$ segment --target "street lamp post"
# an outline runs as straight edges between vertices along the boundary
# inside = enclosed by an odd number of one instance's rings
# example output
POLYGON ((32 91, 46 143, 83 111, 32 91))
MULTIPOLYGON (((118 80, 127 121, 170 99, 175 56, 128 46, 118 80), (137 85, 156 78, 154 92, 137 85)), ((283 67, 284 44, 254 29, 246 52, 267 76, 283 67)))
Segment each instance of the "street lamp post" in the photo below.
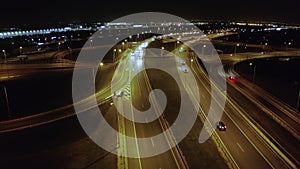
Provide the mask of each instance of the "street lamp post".
POLYGON ((20 56, 22 53, 22 49, 23 49, 21 45, 19 48, 20 56))
MULTIPOLYGON (((253 70, 253 72, 252 81, 255 82, 256 70, 256 65, 254 65, 253 70)), ((253 63, 251 62, 248 64, 251 66, 253 66, 253 63)))
POLYGON ((125 42, 122 42, 122 49, 124 49, 125 42))
POLYGON ((61 43, 59 41, 58 46, 58 51, 60 51, 60 47, 61 43))
POLYGON ((235 45, 234 51, 234 55, 236 55, 237 47, 241 46, 239 44, 239 43, 235 45))
POLYGON ((125 41, 125 47, 128 48, 128 40, 127 39, 123 40, 125 41))
POLYGON ((115 61, 115 57, 117 49, 114 49, 113 52, 113 64, 115 61))
POLYGON ((132 42, 131 39, 132 41, 132 36, 130 34, 129 39, 129 41, 132 42))
POLYGON ((176 50, 177 46, 180 42, 177 40, 175 43, 175 47, 174 50, 175 48, 176 50))
POLYGON ((299 106, 300 102, 299 104, 300 98, 300 90, 298 93, 298 97, 297 102, 296 109, 298 112, 299 106))
POLYGON ((2 51, 4 55, 4 63, 8 62, 7 61, 7 55, 5 50, 2 50, 2 51))
POLYGON ((69 56, 71 60, 72 57, 72 48, 70 47, 68 47, 69 51, 69 56))
POLYGON ((202 55, 204 55, 204 50, 206 47, 206 45, 203 45, 202 48, 202 55))
POLYGON ((91 38, 90 43, 90 47, 94 46, 93 45, 93 40, 91 38))
POLYGON ((161 47, 161 57, 164 49, 164 48, 165 47, 161 47))
POLYGON ((8 113, 10 120, 12 118, 10 110, 10 108, 9 104, 10 106, 9 101, 6 87, 4 84, 4 91, 5 95, 6 103, 8 113))

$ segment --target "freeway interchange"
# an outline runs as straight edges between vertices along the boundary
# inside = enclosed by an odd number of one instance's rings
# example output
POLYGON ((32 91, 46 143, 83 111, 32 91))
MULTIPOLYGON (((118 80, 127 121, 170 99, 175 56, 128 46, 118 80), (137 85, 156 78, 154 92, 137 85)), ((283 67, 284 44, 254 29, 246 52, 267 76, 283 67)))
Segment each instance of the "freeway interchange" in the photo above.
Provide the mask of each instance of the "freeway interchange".
MULTIPOLYGON (((172 50, 173 55, 157 50, 149 50, 142 42, 137 46, 122 52, 115 63, 104 64, 106 69, 111 69, 117 66, 116 72, 107 75, 117 79, 116 87, 106 82, 95 95, 101 110, 109 124, 119 132, 114 142, 116 155, 108 154, 97 146, 84 134, 79 134, 83 130, 78 126, 70 134, 71 138, 66 137, 59 141, 59 147, 51 150, 43 146, 43 151, 36 151, 24 159, 27 149, 17 153, 17 159, 24 162, 29 159, 36 158, 41 154, 41 166, 45 162, 48 154, 55 162, 59 158, 65 159, 70 158, 67 165, 61 161, 49 167, 60 168, 103 168, 141 168, 217 168, 299 168, 299 137, 300 131, 299 115, 294 110, 283 104, 266 93, 262 98, 263 89, 254 90, 253 85, 234 72, 233 65, 243 60, 273 56, 299 55, 299 52, 280 52, 264 55, 255 53, 245 54, 241 53, 234 56, 222 55, 221 59, 225 66, 225 76, 227 83, 227 92, 223 92, 226 102, 223 115, 221 119, 227 126, 227 131, 215 131, 207 142, 199 144, 198 139, 208 114, 211 102, 215 98, 211 96, 211 89, 214 85, 210 81, 205 71, 198 62, 196 57, 187 52, 180 52, 182 45, 176 45, 172 50), (169 70, 178 73, 189 100, 200 107, 194 126, 185 139, 177 145, 172 146, 172 139, 175 131, 165 132, 176 119, 176 105, 180 104, 180 100, 176 99, 179 90, 164 73, 155 71, 140 71, 146 65, 157 64, 169 70), (149 95, 154 88, 166 89, 166 94, 171 100, 168 104, 163 114, 153 121, 145 119, 146 124, 136 123, 132 120, 126 119, 120 112, 126 112, 134 118, 134 109, 145 110, 150 107, 149 99, 157 112, 161 111, 160 104, 154 95, 149 95), (170 150, 154 157, 141 158, 142 151, 160 152, 161 145, 169 146, 170 150), (150 139, 148 143, 142 144, 138 142, 138 138, 144 138, 151 137, 164 131, 164 140, 160 142, 150 139), (226 76, 229 72, 235 74, 234 82, 226 76), (122 91, 122 95, 117 96, 112 94, 115 90, 122 91), (136 158, 125 157, 127 153, 135 154, 136 158), (198 89, 191 85, 195 77, 198 89), (200 93, 200 103, 194 94, 200 93), (68 153, 66 155, 54 156, 60 152, 68 153), (84 158, 85 160, 74 162, 77 158, 84 158), (126 106, 126 102, 132 102, 132 106, 126 106), (75 146, 80 146, 80 149, 72 150, 75 146), (129 136, 134 139, 129 139, 123 136, 129 136), (163 78, 165 84, 160 84, 163 78), (83 150, 87 152, 80 155, 83 150), (185 63, 179 62, 185 59, 185 63), (94 158, 89 156, 100 156, 94 158), (139 49, 139 45, 144 47, 139 49), (74 163, 79 164, 74 167, 74 163)), ((71 104, 64 107, 39 115, 9 122, 0 122, 3 140, 12 132, 19 132, 23 130, 32 130, 31 127, 44 128, 41 126, 63 126, 76 123, 75 114, 71 104)), ((13 154, 7 153, 11 150, 18 151, 11 147, 5 151, 8 155, 1 154, 1 158, 7 159, 6 165, 10 167, 13 160, 13 154)), ((98 109, 98 105, 93 105, 87 97, 81 102, 73 104, 82 104, 88 109, 98 109)), ((14 70, 13 76, 23 76, 18 70, 14 70)), ((47 138, 46 144, 53 144, 51 138, 47 138)), ((8 136, 11 140, 22 136, 8 136)), ((220 69, 216 67, 213 71, 218 74, 220 69)), ((12 142, 19 146, 25 146, 21 143, 12 142)), ((66 67, 72 66, 72 62, 64 65, 66 67)), ((46 131, 55 129, 52 127, 47 127, 46 131)), ((100 69, 95 79, 100 76, 100 69)), ((51 66, 58 68, 59 64, 51 66)), ((82 63, 82 67, 89 66, 82 63)), ((54 138, 54 142, 60 139, 54 138)), ((30 166, 37 166, 26 163, 30 166)), ((194 39, 189 43, 194 43, 194 39)))

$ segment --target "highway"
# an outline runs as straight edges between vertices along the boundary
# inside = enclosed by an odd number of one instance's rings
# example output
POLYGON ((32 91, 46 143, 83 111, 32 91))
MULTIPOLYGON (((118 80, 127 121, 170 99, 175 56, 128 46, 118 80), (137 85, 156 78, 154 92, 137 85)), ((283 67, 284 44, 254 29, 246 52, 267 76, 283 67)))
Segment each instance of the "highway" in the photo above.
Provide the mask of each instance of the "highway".
MULTIPOLYGON (((258 88, 254 89, 253 85, 236 74, 232 68, 234 64, 240 61, 252 58, 261 58, 273 56, 285 56, 293 54, 293 52, 280 52, 263 55, 251 53, 231 55, 222 55, 222 60, 228 73, 237 75, 234 81, 227 79, 227 100, 222 120, 227 126, 227 131, 215 131, 212 136, 206 143, 198 144, 198 138, 211 103, 211 86, 209 79, 196 60, 191 61, 189 56, 183 53, 176 56, 164 55, 159 51, 144 49, 139 56, 124 55, 118 59, 118 71, 114 75, 117 82, 114 87, 107 83, 100 85, 101 90, 95 94, 100 108, 105 110, 105 116, 107 121, 121 133, 114 144, 118 145, 117 149, 118 155, 110 154, 93 143, 83 132, 76 121, 75 114, 72 105, 67 105, 61 108, 47 112, 43 114, 16 120, 12 123, 1 122, 1 133, 16 132, 16 136, 10 136, 2 147, 4 150, 0 157, 7 160, 4 166, 18 166, 18 164, 12 164, 14 154, 20 146, 27 146, 19 142, 12 141, 14 148, 9 145, 9 141, 24 138, 28 140, 37 133, 44 133, 43 126, 40 132, 30 132, 27 137, 25 132, 32 131, 31 127, 43 125, 51 134, 43 139, 46 143, 52 145, 51 139, 46 139, 50 136, 54 138, 54 142, 59 142, 58 147, 53 149, 41 144, 43 152, 39 152, 36 148, 34 153, 24 158, 24 154, 29 150, 24 148, 16 155, 16 159, 26 164, 25 166, 37 167, 45 163, 49 154, 49 159, 55 161, 49 168, 92 168, 98 166, 106 166, 106 168, 162 168, 228 168, 227 164, 230 168, 299 168, 299 132, 300 128, 298 115, 290 108, 258 88), (136 74, 146 66, 154 64, 172 71, 178 73, 185 88, 190 101, 198 104, 201 108, 191 133, 178 145, 162 154, 146 158, 141 158, 144 149, 150 152, 159 152, 161 146, 169 146, 175 131, 165 133, 163 142, 150 141, 146 144, 139 143, 138 138, 147 138, 166 131, 174 121, 177 115, 174 111, 181 101, 176 98, 178 90, 162 72, 144 71, 136 74), (160 87, 166 91, 166 95, 171 97, 171 103, 157 120, 143 124, 130 121, 120 114, 120 110, 129 113, 132 119, 136 116, 132 106, 127 106, 131 101, 135 109, 144 110, 150 107, 148 99, 150 91, 160 87), (63 137, 61 133, 52 134, 61 127, 64 132, 72 131, 60 140, 56 137, 63 137), (37 158, 41 155, 41 161, 34 164, 25 163, 33 158, 37 158), (185 72, 180 68, 182 64, 177 61, 182 59, 186 61, 184 65, 189 70, 185 72), (200 91, 196 91, 195 87, 190 85, 195 76, 200 91), (110 95, 115 91, 123 91, 121 98, 110 95), (121 154, 135 154, 138 158, 127 158, 121 154), (133 143, 122 135, 131 136, 135 142, 133 143), (200 92, 200 103, 196 98, 196 92, 200 92), (54 156, 59 152, 63 152, 67 155, 54 156), (69 125, 74 125, 74 130, 65 126, 69 125), (80 162, 74 162, 78 159, 86 159, 80 162), (81 148, 72 150, 76 145, 81 148), (68 158, 67 164, 62 162, 68 158), (215 161, 214 165, 207 161, 215 161), (159 83, 163 78, 164 84, 159 83), (9 154, 6 158, 4 153, 9 154)), ((42 70, 46 72, 45 67, 54 68, 71 68, 74 63, 70 62, 63 64, 59 63, 40 65, 26 65, 17 69, 5 65, 5 70, 9 70, 10 74, 1 70, 1 79, 17 78, 23 76, 22 71, 26 70, 29 74, 42 70)), ((156 111, 160 111, 160 104, 155 96, 150 96, 156 111)), ((82 104, 91 109, 96 108, 90 105, 89 97, 77 104, 82 104)), ((106 69, 111 69, 116 65, 108 64, 106 69)), ((88 68, 88 64, 82 64, 83 68, 88 68)), ((131 48, 132 54, 137 48, 131 48)), ((217 67, 214 73, 220 73, 217 67)), ((6 133, 0 136, 6 138, 6 133)), ((106 76, 112 76, 112 72, 106 76)), ((28 147, 34 148, 34 144, 28 147)))
MULTIPOLYGON (((233 66, 238 60, 234 57, 226 57, 225 64, 227 68, 228 74, 233 74, 237 78, 233 81, 229 81, 229 86, 232 90, 231 94, 236 95, 231 97, 235 102, 239 103, 239 105, 245 109, 245 113, 264 134, 268 141, 268 139, 276 145, 280 151, 288 157, 294 163, 299 167, 299 151, 296 150, 299 149, 299 132, 300 126, 299 119, 299 115, 295 109, 289 106, 276 98, 269 93, 259 87, 239 76, 237 72, 234 71, 233 66)), ((283 52, 276 52, 270 53, 266 55, 257 54, 253 54, 250 58, 261 58, 273 56, 299 56, 299 51, 285 51, 283 52)), ((248 59, 249 55, 245 54, 244 57, 248 59)))
MULTIPOLYGON (((130 140, 125 138, 122 140, 120 140, 120 146, 124 145, 119 151, 126 151, 119 153, 135 154, 138 158, 118 158, 120 164, 125 165, 125 168, 188 168, 185 161, 183 161, 182 154, 180 154, 180 150, 176 147, 158 156, 146 158, 141 158, 140 153, 141 149, 149 151, 152 149, 156 149, 163 145, 167 146, 171 140, 170 135, 166 134, 165 139, 158 143, 151 139, 151 142, 144 144, 138 142, 137 138, 145 137, 144 138, 153 136, 153 134, 158 134, 163 132, 168 127, 165 120, 161 117, 151 123, 143 124, 138 124, 126 119, 122 115, 118 114, 118 120, 119 132, 128 136, 135 138, 135 143, 130 142, 130 140)), ((142 52, 137 52, 136 56, 132 57, 128 56, 120 60, 119 67, 116 74, 123 74, 119 77, 116 77, 118 80, 117 86, 111 87, 114 89, 120 89, 117 91, 123 91, 123 95, 119 98, 115 98, 115 103, 117 103, 118 110, 126 112, 130 112, 132 117, 134 117, 132 106, 127 106, 132 104, 137 106, 136 108, 140 109, 144 109, 147 105, 147 101, 148 95, 151 90, 151 86, 148 79, 145 71, 142 71, 134 80, 130 82, 133 74, 137 73, 142 70, 143 66, 144 65, 136 62, 142 62, 144 57, 142 52), (139 60, 138 57, 142 57, 139 60)), ((118 139, 122 139, 121 135, 118 139)))
MULTIPOLYGON (((270 148, 270 146, 257 132, 257 128, 253 127, 253 123, 250 122, 248 117, 245 114, 245 110, 234 100, 232 98, 234 94, 230 94, 228 98, 228 103, 225 108, 225 113, 222 118, 222 119, 227 125, 229 129, 225 132, 217 132, 218 137, 220 137, 222 142, 225 146, 228 151, 229 156, 232 156, 234 162, 237 168, 285 168, 293 163, 289 164, 290 160, 282 159, 286 157, 286 156, 283 157, 277 154, 279 152, 274 152, 274 147, 270 148)), ((208 80, 203 71, 202 72, 194 68, 200 65, 190 65, 193 69, 201 85, 200 89, 200 93, 206 93, 201 96, 205 98, 210 98, 209 85, 208 80)), ((162 54, 158 53, 151 53, 151 57, 144 57, 145 64, 153 62, 153 63, 168 67, 170 69, 178 70, 179 68, 165 65, 175 58, 164 56, 159 56, 162 54), (166 62, 162 62, 167 59, 172 59, 166 62)), ((208 109, 210 101, 205 101, 202 103, 201 101, 201 106, 205 111, 201 113, 207 114, 208 109)), ((185 84, 189 84, 190 77, 185 73, 181 72, 184 78, 183 80, 185 84)), ((129 98, 136 96, 140 96, 141 98, 141 92, 138 92, 138 94, 131 93, 129 98)), ((135 162, 141 167, 143 167, 142 159, 135 162)), ((137 128, 142 128, 143 133, 147 133, 147 129, 140 126, 137 128)), ((130 129, 133 130, 138 130, 133 135, 136 137, 139 129, 130 129)), ((234 93, 230 87, 227 92, 230 93, 234 93)), ((193 98, 193 92, 189 93, 189 94, 192 100, 193 98)), ((147 88, 143 88, 142 91, 147 91, 147 88)), ((142 105, 146 103, 141 103, 136 105, 142 105)), ((139 84, 139 86, 146 86, 148 85, 143 85, 139 84)), ((148 134, 142 134, 144 137, 148 134)), ((125 129, 126 133, 130 132, 125 129)), ((172 88, 172 85, 167 87, 172 88)), ((187 87, 192 89, 192 86, 187 87)), ((130 125, 125 123, 125 126, 130 125)), ((137 88, 135 87, 129 87, 132 88, 137 88)), ((198 132, 200 133, 200 129, 198 132)), ((126 110, 129 111, 133 110, 126 110)))
MULTIPOLYGON (((217 132, 217 134, 221 139, 223 143, 228 150, 227 154, 228 153, 233 157, 234 161, 239 168, 275 168, 281 168, 286 167, 281 163, 280 163, 275 155, 272 155, 274 153, 270 150, 266 149, 264 145, 250 129, 249 127, 235 109, 227 105, 225 109, 225 113, 221 119, 227 124, 228 128, 226 132, 217 132), (272 164, 261 151, 271 154, 272 159, 272 164)), ((206 87, 210 85, 208 79, 202 78, 206 76, 202 73, 202 77, 200 72, 198 71, 197 77, 201 85, 199 89, 204 101, 200 102, 201 106, 204 110, 205 115, 208 111, 210 100, 206 101, 205 97, 206 98, 210 98, 210 90, 206 87)), ((188 83, 190 75, 185 77, 186 84, 190 84, 188 83)), ((189 93, 191 97, 193 97, 193 93, 189 93)), ((191 67, 195 67, 198 65, 191 65, 191 67)), ((200 134, 201 129, 197 130, 200 134)), ((155 62, 160 63, 160 60, 155 62)), ((192 88, 192 86, 189 87, 192 88)))

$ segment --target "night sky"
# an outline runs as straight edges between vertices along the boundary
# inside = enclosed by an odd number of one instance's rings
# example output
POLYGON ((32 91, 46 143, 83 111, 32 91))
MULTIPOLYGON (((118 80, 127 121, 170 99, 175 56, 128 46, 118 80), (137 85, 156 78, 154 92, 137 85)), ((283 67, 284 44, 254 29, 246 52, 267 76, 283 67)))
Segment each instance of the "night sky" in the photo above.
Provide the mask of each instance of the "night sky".
POLYGON ((221 0, 196 0, 173 1, 165 0, 139 1, 135 2, 123 0, 124 1, 115 1, 109 0, 105 5, 103 0, 62 1, 52 0, 31 0, 15 1, 11 0, 6 2, 5 0, 6 6, 2 0, 0 8, 1 12, 0 21, 1 19, 0 26, 18 26, 26 24, 35 25, 41 25, 54 24, 60 22, 87 21, 103 21, 107 22, 122 16, 138 12, 148 12, 152 11, 170 13, 184 18, 188 20, 201 19, 199 20, 205 19, 239 21, 269 21, 295 23, 300 23, 300 0, 285 0, 279 3, 274 0, 221 0))

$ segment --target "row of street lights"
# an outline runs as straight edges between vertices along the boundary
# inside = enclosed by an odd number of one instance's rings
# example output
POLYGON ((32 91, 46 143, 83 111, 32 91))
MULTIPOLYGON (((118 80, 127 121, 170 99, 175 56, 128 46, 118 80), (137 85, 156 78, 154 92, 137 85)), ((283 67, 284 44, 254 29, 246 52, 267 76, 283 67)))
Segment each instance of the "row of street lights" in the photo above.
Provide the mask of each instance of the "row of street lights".
MULTIPOLYGON (((3 49, 2 51, 4 56, 4 63, 8 62, 7 61, 7 54, 6 50, 3 49)), ((21 46, 20 45, 19 50, 20 56, 22 53, 22 51, 23 47, 21 46)))

